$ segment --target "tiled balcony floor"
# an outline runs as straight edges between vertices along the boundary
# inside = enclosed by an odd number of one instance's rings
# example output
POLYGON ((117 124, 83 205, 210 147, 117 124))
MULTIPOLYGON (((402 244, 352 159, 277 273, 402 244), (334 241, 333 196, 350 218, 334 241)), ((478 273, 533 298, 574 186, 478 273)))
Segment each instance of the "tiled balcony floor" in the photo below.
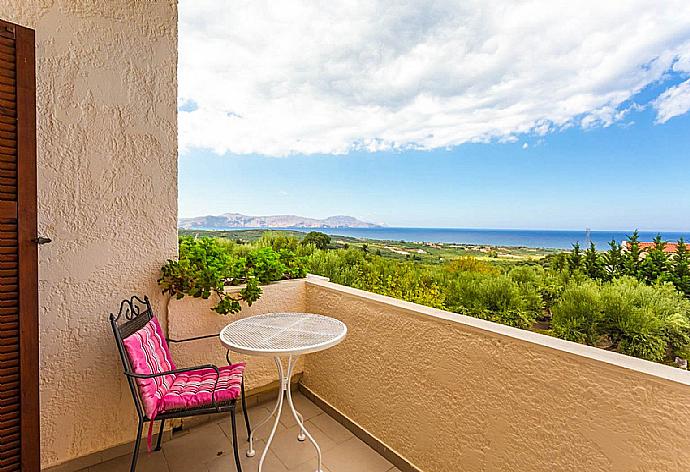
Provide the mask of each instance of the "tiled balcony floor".
MULTIPOLYGON (((177 434, 169 441, 163 443, 162 451, 147 454, 144 445, 140 454, 137 472, 235 472, 230 431, 230 417, 223 420, 205 424, 177 434)), ((305 417, 307 430, 314 436, 322 451, 323 463, 322 472, 395 472, 399 470, 299 393, 294 398, 296 408, 305 417)), ((263 467, 263 472, 314 472, 316 468, 316 452, 309 441, 297 442, 298 428, 294 420, 284 409, 279 426, 263 467)), ((266 423, 259 431, 255 442, 256 456, 248 459, 245 454, 247 446, 243 417, 240 412, 237 418, 241 460, 243 472, 255 472, 271 425, 266 423)), ((90 472, 117 472, 129 470, 130 456, 122 456, 83 470, 90 472)), ((269 414, 272 405, 264 404, 249 409, 251 424, 256 424, 269 414)))

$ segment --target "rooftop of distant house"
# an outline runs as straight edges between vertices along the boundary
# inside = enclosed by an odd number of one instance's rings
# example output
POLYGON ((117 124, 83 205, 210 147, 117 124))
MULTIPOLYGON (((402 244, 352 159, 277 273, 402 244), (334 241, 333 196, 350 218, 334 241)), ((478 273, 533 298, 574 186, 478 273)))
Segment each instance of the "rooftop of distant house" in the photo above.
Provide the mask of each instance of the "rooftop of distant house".
MULTIPOLYGON (((664 253, 677 253, 678 243, 671 242, 667 242, 664 247, 664 253)), ((639 242, 639 246, 642 251, 648 251, 654 248, 655 244, 654 242, 639 242)), ((623 249, 630 250, 630 242, 626 241, 623 249)), ((690 251, 690 242, 685 244, 687 250, 690 251)))

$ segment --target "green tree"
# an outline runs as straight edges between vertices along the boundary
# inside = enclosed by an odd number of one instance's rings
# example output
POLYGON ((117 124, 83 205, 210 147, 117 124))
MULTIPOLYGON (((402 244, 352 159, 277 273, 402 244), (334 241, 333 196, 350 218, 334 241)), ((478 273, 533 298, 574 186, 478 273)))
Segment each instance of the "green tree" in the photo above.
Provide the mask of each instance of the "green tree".
POLYGON ((672 272, 671 277, 674 284, 679 291, 683 292, 686 296, 690 296, 690 255, 688 254, 687 245, 682 237, 678 240, 676 252, 672 261, 672 272))
POLYGON ((641 279, 650 284, 654 283, 658 280, 663 280, 669 277, 669 264, 668 257, 665 251, 666 242, 662 238, 660 234, 657 234, 653 241, 654 241, 654 246, 649 250, 644 259, 640 264, 640 275, 641 279))
POLYGON ((625 267, 625 263, 622 251, 622 246, 613 238, 609 243, 609 249, 603 256, 605 272, 607 280, 612 280, 623 275, 625 267))
POLYGON ((582 265, 583 257, 580 248, 579 242, 576 242, 573 246, 573 248, 569 255, 568 262, 568 266, 571 271, 579 270, 582 265))
POLYGON ((330 236, 324 233, 315 231, 311 231, 303 238, 302 243, 303 245, 312 244, 319 249, 327 249, 331 242, 330 236))
POLYGON ((541 263, 544 267, 548 268, 557 272, 562 272, 568 267, 568 263, 570 254, 565 252, 560 252, 555 254, 551 254, 547 256, 542 259, 541 263))
POLYGON ((627 251, 625 255, 624 267, 625 269, 625 274, 637 278, 639 277, 641 257, 641 251, 639 243, 639 233, 637 229, 632 233, 634 234, 627 236, 627 251))
POLYGON ((603 279, 605 275, 604 266, 603 262, 597 251, 594 243, 590 241, 590 246, 586 250, 584 254, 583 265, 585 274, 594 279, 603 279))

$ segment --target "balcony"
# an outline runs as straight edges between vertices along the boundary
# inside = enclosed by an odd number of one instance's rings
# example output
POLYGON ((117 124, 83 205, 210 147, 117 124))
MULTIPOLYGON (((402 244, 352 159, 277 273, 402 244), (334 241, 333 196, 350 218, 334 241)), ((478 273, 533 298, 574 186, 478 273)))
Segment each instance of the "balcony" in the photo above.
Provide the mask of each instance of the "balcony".
MULTIPOLYGON (((690 454, 676 446, 675 439, 684 438, 690 426, 688 409, 690 372, 626 356, 338 285, 313 275, 305 279, 279 282, 265 287, 262 299, 236 317, 271 311, 310 311, 342 319, 349 328, 347 340, 332 349, 303 357, 292 380, 300 391, 299 404, 323 449, 325 469, 331 472, 358 471, 527 471, 684 470, 690 454)), ((232 470, 227 418, 214 418, 206 424, 182 422, 164 445, 164 453, 142 454, 142 470, 207 470, 232 470)), ((171 337, 178 339, 216 332, 233 319, 210 312, 207 300, 185 299, 168 305, 168 329, 171 337)), ((309 445, 297 443, 294 422, 284 418, 265 471, 312 471, 314 454, 309 445)), ((237 358, 248 362, 246 382, 249 387, 253 421, 265 415, 278 385, 273 364, 265 359, 237 358)), ((173 344, 173 356, 187 364, 224 361, 224 351, 215 338, 194 344, 173 344)), ((129 453, 131 445, 126 444, 88 457, 90 471, 124 470, 129 457, 112 457, 129 453)), ((124 428, 135 418, 123 412, 116 418, 124 428)), ((243 458, 253 471, 256 459, 243 458)))

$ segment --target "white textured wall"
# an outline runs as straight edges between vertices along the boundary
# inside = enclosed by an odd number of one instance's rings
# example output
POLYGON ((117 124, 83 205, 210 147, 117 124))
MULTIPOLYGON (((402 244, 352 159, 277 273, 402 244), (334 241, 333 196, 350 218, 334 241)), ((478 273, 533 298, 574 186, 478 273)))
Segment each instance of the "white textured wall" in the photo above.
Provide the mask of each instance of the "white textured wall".
POLYGON ((157 309, 166 307, 154 282, 165 259, 176 254, 177 181, 176 100, 177 16, 175 0, 0 0, 0 18, 37 30, 38 203, 40 233, 52 238, 54 242, 39 249, 42 466, 50 466, 133 439, 135 413, 121 370, 106 315, 117 308, 120 299, 134 292, 148 293, 157 309))

